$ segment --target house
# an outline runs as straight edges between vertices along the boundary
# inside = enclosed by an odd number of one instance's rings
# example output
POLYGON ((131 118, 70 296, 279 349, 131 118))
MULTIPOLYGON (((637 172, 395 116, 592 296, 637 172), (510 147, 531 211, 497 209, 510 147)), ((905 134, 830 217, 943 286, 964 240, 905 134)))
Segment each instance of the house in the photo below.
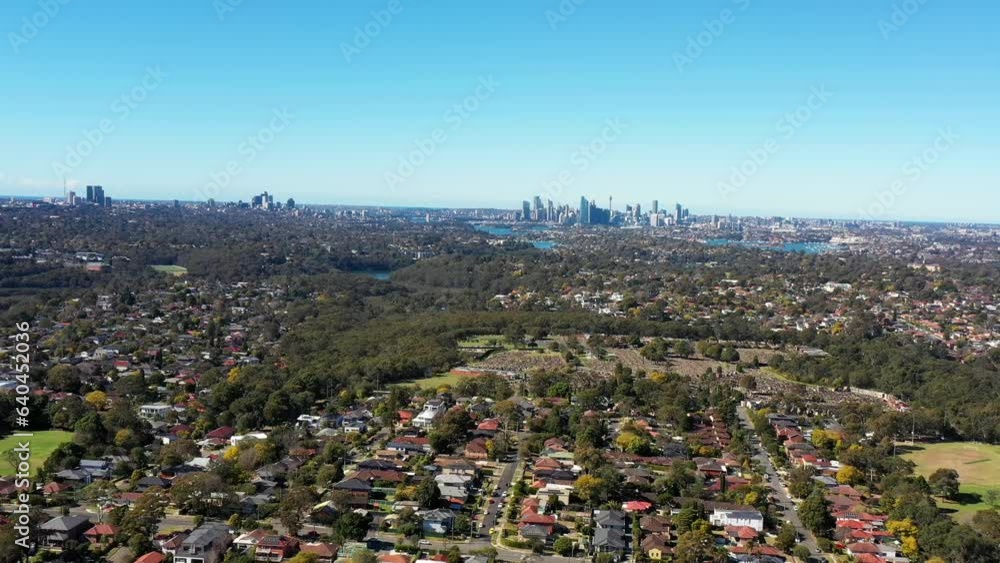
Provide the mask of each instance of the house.
POLYGON ((486 419, 479 423, 473 433, 473 435, 477 436, 488 437, 486 438, 492 437, 497 434, 500 428, 500 421, 497 419, 486 419))
POLYGON ((378 557, 378 563, 412 563, 412 558, 409 554, 392 552, 385 554, 380 554, 378 557))
POLYGON ((533 506, 525 509, 518 524, 519 534, 528 539, 527 536, 531 534, 541 535, 541 539, 546 539, 552 536, 555 531, 556 518, 551 515, 543 515, 535 512, 533 506), (528 530, 528 534, 524 533, 527 528, 533 528, 533 530, 528 530))
POLYGON ((232 544, 233 549, 239 552, 247 552, 256 547, 261 540, 271 534, 269 531, 259 528, 249 532, 245 533, 237 537, 232 544))
POLYGON ((348 478, 332 486, 334 490, 344 491, 350 494, 349 505, 356 507, 364 507, 368 505, 372 488, 368 482, 355 478, 348 478))
POLYGON ((446 408, 445 402, 440 399, 432 399, 425 404, 423 409, 413 420, 413 426, 420 428, 428 428, 432 426, 445 414, 446 408))
POLYGON ((300 553, 313 554, 316 558, 317 563, 333 563, 336 559, 340 547, 334 544, 324 543, 306 543, 300 545, 300 553))
POLYGON ((391 451, 407 454, 414 454, 418 455, 431 452, 429 438, 423 437, 401 436, 392 440, 387 444, 386 448, 391 451))
POLYGON ((148 421, 161 421, 165 420, 168 414, 173 410, 173 406, 163 403, 157 403, 153 404, 146 404, 139 407, 138 413, 140 417, 148 421))
POLYGON ((294 556, 299 550, 299 541, 294 538, 290 538, 286 536, 268 535, 261 539, 257 544, 254 559, 256 562, 267 563, 278 563, 284 559, 294 556))
POLYGON ((61 549, 67 542, 74 541, 78 542, 83 538, 83 534, 93 526, 86 517, 76 516, 62 516, 51 519, 40 526, 41 534, 41 545, 46 548, 53 549, 61 549))
POLYGON ((191 532, 177 549, 174 555, 174 563, 217 563, 222 560, 224 555, 233 541, 232 532, 228 526, 218 523, 206 523, 191 532))
POLYGON ((296 426, 314 429, 318 429, 323 427, 324 420, 323 417, 313 415, 303 414, 296 419, 296 426))
POLYGON ((487 439, 482 437, 471 440, 464 449, 463 456, 469 459, 481 460, 485 460, 489 458, 487 443, 487 439))
POLYGON ((640 520, 640 527, 644 533, 659 534, 669 534, 670 530, 670 519, 662 516, 654 515, 645 515, 640 520))
POLYGON ((164 555, 158 552, 150 552, 136 559, 134 563, 163 563, 166 559, 164 555))
POLYGON ((171 482, 156 476, 147 476, 138 480, 134 491, 142 493, 154 488, 159 488, 164 489, 169 488, 171 482))
POLYGON ((598 528, 609 529, 615 529, 621 531, 627 530, 629 526, 629 521, 627 515, 623 512, 615 510, 599 510, 594 512, 594 520, 595 524, 598 528))
POLYGON ((654 533, 646 536, 641 543, 641 549, 651 560, 658 561, 668 558, 672 552, 670 545, 670 540, 668 535, 658 533, 654 533))
POLYGON ((453 511, 446 509, 438 509, 422 512, 420 515, 423 521, 423 532, 438 535, 445 535, 449 533, 453 527, 456 515, 453 511))
POLYGON ((764 528, 764 521, 763 517, 759 511, 755 509, 735 510, 720 509, 716 508, 708 519, 713 526, 724 528, 730 526, 734 526, 738 527, 743 526, 751 528, 758 532, 762 532, 764 528))
POLYGON ((110 524, 100 523, 84 532, 84 536, 92 545, 107 546, 113 542, 119 531, 118 527, 110 524))
POLYGON ((44 496, 54 496, 73 489, 71 485, 63 483, 53 482, 47 484, 42 488, 42 492, 44 496))
POLYGON ((609 528, 596 528, 594 532, 592 544, 593 548, 602 553, 621 552, 625 550, 628 546, 625 535, 621 530, 609 528))
POLYGON ((205 440, 219 440, 223 442, 228 442, 229 439, 235 435, 235 428, 228 426, 223 426, 209 432, 205 435, 205 440))
POLYGON ((443 474, 452 474, 463 475, 475 478, 478 476, 478 468, 466 459, 455 457, 438 456, 435 463, 440 469, 443 474))

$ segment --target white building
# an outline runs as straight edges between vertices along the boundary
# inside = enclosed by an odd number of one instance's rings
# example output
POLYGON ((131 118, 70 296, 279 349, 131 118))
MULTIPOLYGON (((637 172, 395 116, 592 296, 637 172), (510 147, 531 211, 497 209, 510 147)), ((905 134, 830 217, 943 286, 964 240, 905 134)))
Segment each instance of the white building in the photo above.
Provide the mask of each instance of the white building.
POLYGON ((718 527, 735 526, 742 526, 752 528, 758 532, 762 532, 764 528, 764 520, 762 514, 757 510, 727 510, 715 509, 709 519, 711 524, 718 527))

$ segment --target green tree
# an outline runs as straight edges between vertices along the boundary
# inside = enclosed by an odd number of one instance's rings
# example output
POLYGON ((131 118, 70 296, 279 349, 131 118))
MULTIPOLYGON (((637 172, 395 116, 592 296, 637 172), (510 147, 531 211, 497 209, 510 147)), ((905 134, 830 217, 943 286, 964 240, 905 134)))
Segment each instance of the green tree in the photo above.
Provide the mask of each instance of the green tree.
POLYGON ((349 512, 342 515, 338 521, 336 527, 337 532, 341 539, 345 541, 360 541, 364 539, 373 520, 370 514, 363 515, 356 512, 349 512))
POLYGON ((553 543, 553 550, 561 556, 566 557, 570 556, 574 548, 574 542, 569 537, 561 536, 553 543))
POLYGON ((955 499, 959 496, 960 489, 959 474, 956 470, 947 468, 939 468, 928 477, 928 483, 933 494, 949 499, 955 499))
POLYGON ((785 523, 781 528, 776 538, 775 543, 776 547, 784 552, 788 553, 796 544, 798 539, 796 529, 791 523, 785 523))
POLYGON ((821 536, 825 536, 834 523, 833 518, 829 511, 829 502, 825 499, 822 489, 816 488, 802 503, 799 508, 798 512, 803 524, 814 533, 821 536))
POLYGON ((427 509, 431 509, 436 508, 440 498, 440 491, 434 479, 426 478, 420 484, 417 489, 416 498, 422 508, 427 509))

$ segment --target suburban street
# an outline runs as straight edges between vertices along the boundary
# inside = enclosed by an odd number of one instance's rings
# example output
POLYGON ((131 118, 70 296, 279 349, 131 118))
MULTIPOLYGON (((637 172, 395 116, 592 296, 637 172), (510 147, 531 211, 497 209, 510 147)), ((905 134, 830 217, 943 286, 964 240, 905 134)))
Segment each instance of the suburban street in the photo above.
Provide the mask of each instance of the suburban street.
MULTIPOLYGON (((807 547, 814 554, 819 553, 818 545, 812 532, 805 528, 798 516, 791 496, 779 477, 775 467, 760 441, 756 440, 752 445, 756 452, 754 458, 766 472, 770 486, 779 502, 784 520, 794 525, 799 535, 806 540, 798 542, 807 547)), ((743 426, 752 432, 756 434, 748 412, 744 407, 740 406, 737 410, 743 426)))

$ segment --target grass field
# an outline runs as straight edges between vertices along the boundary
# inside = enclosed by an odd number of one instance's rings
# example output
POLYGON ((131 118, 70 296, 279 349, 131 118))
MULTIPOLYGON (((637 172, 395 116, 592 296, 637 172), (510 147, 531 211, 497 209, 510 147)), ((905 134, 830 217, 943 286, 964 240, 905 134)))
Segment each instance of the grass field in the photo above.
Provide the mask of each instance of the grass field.
POLYGON ((69 432, 59 431, 47 431, 43 432, 35 432, 32 438, 20 438, 10 437, 0 440, 0 475, 9 475, 15 473, 15 468, 11 466, 7 459, 7 452, 17 447, 19 442, 30 440, 31 444, 31 467, 33 471, 42 465, 57 447, 72 440, 73 434, 69 432))
POLYGON ((481 335, 457 342, 459 348, 497 348, 512 349, 513 347, 508 342, 506 338, 502 335, 481 335))
POLYGON ((400 382, 399 385, 415 385, 423 389, 436 389, 443 385, 455 386, 463 377, 462 375, 448 374, 443 374, 433 377, 416 380, 411 380, 400 382))
POLYGON ((972 518, 976 512, 988 508, 985 499, 986 492, 992 489, 1000 492, 1000 446, 995 446, 971 442, 949 442, 933 444, 917 444, 902 456, 915 463, 917 473, 926 477, 941 467, 955 469, 960 474, 961 498, 959 502, 939 500, 939 507, 953 513, 956 519, 966 522, 972 518))
POLYGON ((150 267, 158 272, 172 275, 177 276, 182 276, 187 274, 187 269, 183 267, 174 265, 154 265, 150 267))

